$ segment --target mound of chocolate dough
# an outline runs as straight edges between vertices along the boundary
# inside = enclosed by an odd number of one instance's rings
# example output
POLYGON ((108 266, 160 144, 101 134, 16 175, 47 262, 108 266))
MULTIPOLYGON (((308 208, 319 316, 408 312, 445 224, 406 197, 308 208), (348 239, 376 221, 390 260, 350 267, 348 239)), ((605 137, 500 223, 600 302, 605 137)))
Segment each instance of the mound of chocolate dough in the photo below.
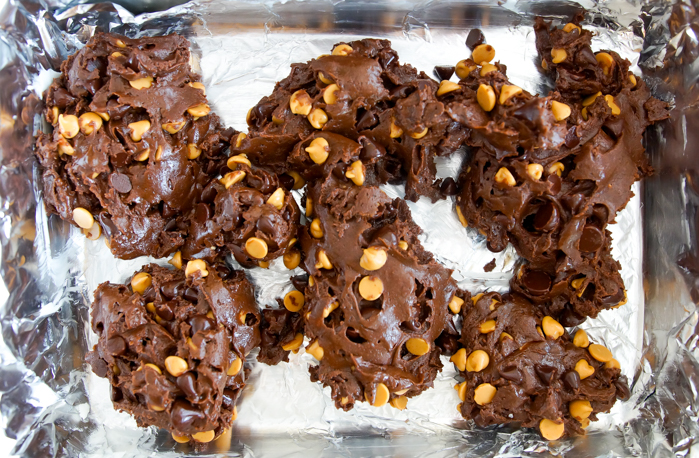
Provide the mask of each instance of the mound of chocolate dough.
POLYGON ((209 442, 229 428, 236 415, 235 404, 245 384, 244 358, 260 341, 259 327, 260 315, 255 301, 253 287, 242 272, 229 270, 225 265, 207 265, 202 259, 188 263, 186 271, 170 269, 151 264, 136 273, 128 284, 103 283, 96 291, 91 313, 93 330, 99 337, 97 345, 86 357, 96 375, 108 378, 111 385, 111 398, 116 408, 133 415, 139 426, 155 426, 168 430, 178 442, 209 442))
POLYGON ((461 311, 462 321, 461 349, 451 357, 465 381, 456 386, 462 401, 458 408, 465 418, 474 419, 477 425, 508 424, 538 428, 544 438, 554 441, 565 435, 581 434, 591 421, 597 420, 597 414, 609 411, 617 399, 626 399, 629 394, 626 378, 621 375, 619 364, 606 347, 591 342, 584 330, 578 330, 572 338, 562 325, 517 294, 486 293, 475 296, 472 301, 467 296, 461 311))
MULTIPOLYGON (((278 173, 285 173, 308 180, 322 175, 325 154, 305 151, 310 137, 325 134, 337 134, 362 145, 371 144, 360 159, 364 163, 371 162, 380 183, 406 180, 406 198, 412 200, 424 195, 434 200, 440 197, 439 188, 441 183, 435 181, 434 156, 451 154, 461 145, 467 134, 467 129, 447 115, 444 104, 437 98, 438 83, 409 65, 401 65, 388 40, 366 39, 335 45, 331 55, 324 55, 303 64, 293 64, 289 76, 277 83, 273 92, 250 110, 248 117, 249 133, 238 147, 232 148, 233 154, 246 154, 254 164, 263 166, 278 173)), ((353 172, 345 166, 332 169, 338 176, 353 172)))
MULTIPOLYGON (((305 334, 311 341, 305 350, 318 360, 318 364, 310 369, 311 379, 331 388, 336 407, 349 411, 357 401, 366 401, 377 407, 389 402, 396 408, 403 409, 409 398, 432 386, 435 376, 442 366, 439 357, 442 352, 436 342, 452 320, 448 305, 457 290, 450 271, 438 264, 419 242, 420 229, 413 222, 407 204, 401 199, 392 200, 376 186, 357 186, 331 174, 309 187, 306 198, 308 225, 302 229, 300 242, 304 258, 301 264, 309 275, 307 282, 300 285, 304 293, 292 292, 285 298, 284 306, 303 315, 305 334)), ((293 342, 282 342, 284 349, 293 349, 293 342)))
POLYGON ((181 221, 201 198, 202 192, 225 165, 224 149, 228 146, 233 130, 224 130, 215 114, 210 112, 203 85, 190 67, 189 41, 178 35, 132 39, 117 35, 98 33, 79 51, 62 63, 60 76, 56 78, 44 95, 46 119, 52 124, 53 133, 39 135, 36 154, 42 167, 44 201, 49 211, 84 229, 89 238, 97 238, 103 231, 114 256, 125 259, 146 255, 163 257, 176 251, 184 242, 186 224, 181 221))

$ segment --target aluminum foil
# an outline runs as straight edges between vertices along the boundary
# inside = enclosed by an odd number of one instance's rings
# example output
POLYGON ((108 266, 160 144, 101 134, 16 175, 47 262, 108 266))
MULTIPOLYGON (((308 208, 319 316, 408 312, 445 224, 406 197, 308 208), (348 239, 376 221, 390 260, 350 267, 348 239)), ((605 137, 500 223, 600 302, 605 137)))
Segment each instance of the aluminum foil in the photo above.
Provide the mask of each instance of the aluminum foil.
MULTIPOLYGON (((620 403, 589 428, 586 436, 546 444, 536 432, 503 427, 478 428, 457 414, 456 372, 447 360, 432 389, 409 401, 407 411, 358 405, 350 412, 336 411, 327 390, 310 382, 307 369, 315 361, 302 351, 274 368, 256 362, 254 351, 248 360, 249 382, 238 405, 239 416, 230 435, 218 439, 205 454, 229 456, 398 456, 537 456, 563 453, 570 456, 697 456, 699 393, 699 260, 696 217, 699 204, 699 172, 693 147, 699 124, 696 56, 698 31, 692 6, 657 2, 637 4, 616 0, 578 4, 555 2, 360 2, 350 1, 266 2, 212 0, 188 3, 168 10, 135 16, 115 4, 80 5, 32 1, 0 3, 0 235, 5 304, 1 310, 0 373, 0 422, 7 436, 17 441, 11 453, 24 456, 179 456, 192 450, 174 443, 165 431, 138 428, 128 414, 113 411, 107 381, 92 374, 83 355, 97 341, 89 326, 89 307, 94 289, 103 281, 122 282, 150 259, 115 260, 102 241, 89 241, 75 228, 45 213, 32 152, 33 136, 40 129, 39 98, 66 57, 77 50, 98 29, 135 36, 179 32, 192 40, 194 68, 202 73, 210 104, 226 124, 244 131, 246 111, 288 74, 289 65, 327 53, 335 42, 367 37, 389 37, 402 60, 430 74, 435 65, 452 65, 470 53, 463 44, 470 28, 480 27, 507 67, 510 79, 531 92, 545 94, 551 87, 538 71, 532 25, 535 15, 564 20, 583 7, 588 9, 586 27, 596 31, 595 48, 611 48, 634 63, 633 70, 648 77, 658 96, 678 104, 671 121, 656 126, 647 134, 647 147, 658 173, 634 190, 635 195, 612 227, 614 257, 620 261, 629 299, 625 306, 582 324, 586 331, 613 350, 632 386, 631 400, 620 403)), ((451 199, 433 204, 424 199, 410 205, 425 247, 450 269, 461 286, 472 291, 505 290, 518 258, 512 247, 496 254, 487 251, 483 236, 458 224, 451 199), (494 258, 497 267, 487 274, 482 268, 494 258)), ((276 307, 275 299, 290 290, 289 272, 278 259, 267 269, 249 269, 261 307, 276 307)), ((439 177, 456 176, 466 151, 438 162, 439 177)), ((389 196, 403 196, 401 186, 385 186, 389 196)))

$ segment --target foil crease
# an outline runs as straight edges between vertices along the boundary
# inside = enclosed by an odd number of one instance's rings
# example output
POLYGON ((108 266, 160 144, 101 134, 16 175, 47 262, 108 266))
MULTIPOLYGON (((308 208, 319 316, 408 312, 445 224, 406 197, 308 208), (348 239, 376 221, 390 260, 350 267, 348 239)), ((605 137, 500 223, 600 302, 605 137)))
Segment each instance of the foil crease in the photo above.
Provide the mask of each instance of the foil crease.
MULTIPOLYGON (((5 303, 0 311, 0 424, 16 444, 11 453, 24 456, 180 456, 191 451, 160 430, 137 428, 131 416, 113 410, 106 380, 93 375, 83 356, 97 341, 89 326, 89 307, 95 287, 103 281, 122 282, 150 259, 115 260, 102 241, 88 242, 77 229, 44 211, 33 152, 34 134, 42 127, 40 98, 63 61, 99 29, 134 36, 180 33, 192 40, 193 67, 202 73, 210 104, 226 124, 245 131, 245 112, 288 73, 289 65, 327 53, 334 42, 366 37, 390 38, 402 61, 430 74, 434 65, 452 65, 469 54, 463 43, 470 28, 480 27, 507 68, 510 79, 531 92, 545 94, 552 87, 538 71, 532 26, 535 15, 564 20, 580 9, 588 9, 585 26, 597 32, 593 48, 611 48, 632 61, 636 73, 643 72, 659 97, 677 104, 671 120, 652 127, 647 135, 647 148, 657 173, 634 189, 635 196, 613 224, 613 256, 620 261, 629 299, 624 308, 604 312, 581 326, 611 349, 631 383, 631 400, 620 402, 589 429, 587 435, 546 444, 536 432, 503 427, 478 428, 457 414, 456 372, 447 360, 432 389, 411 400, 406 411, 360 405, 350 412, 337 411, 323 387, 310 382, 307 369, 314 360, 302 351, 274 368, 256 362, 254 351, 247 362, 251 377, 238 405, 239 414, 231 435, 220 438, 204 454, 230 456, 388 455, 443 456, 689 456, 697 453, 699 397, 699 265, 699 173, 694 146, 699 139, 697 68, 699 21, 690 3, 603 1, 577 4, 558 2, 354 1, 267 2, 206 0, 135 16, 122 6, 109 3, 84 4, 38 0, 10 1, 0 5, 0 234, 5 303)), ((460 225, 453 211, 453 199, 433 203, 423 200, 409 204, 426 248, 450 269, 461 286, 472 291, 505 290, 519 258, 511 247, 496 255, 486 250, 483 236, 460 225), (482 268, 494 258, 497 267, 489 273, 482 268)), ((291 289, 290 273, 278 259, 269 268, 248 270, 261 306, 276 307, 276 299, 291 289)), ((438 162, 438 177, 456 176, 466 151, 438 162)), ((401 186, 384 186, 390 196, 403 196, 401 186)))

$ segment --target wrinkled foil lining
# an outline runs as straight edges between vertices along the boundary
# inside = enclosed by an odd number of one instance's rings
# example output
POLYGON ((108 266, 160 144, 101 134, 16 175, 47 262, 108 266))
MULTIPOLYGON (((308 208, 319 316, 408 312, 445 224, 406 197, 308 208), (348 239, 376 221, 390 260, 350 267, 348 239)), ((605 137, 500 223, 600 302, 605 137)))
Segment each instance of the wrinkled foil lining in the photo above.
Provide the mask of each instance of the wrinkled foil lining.
MULTIPOLYGON (((0 240, 2 244, 2 271, 7 299, 0 315, 3 339, 0 343, 0 419, 7 436, 17 440, 13 453, 25 456, 181 456, 189 447, 175 444, 164 430, 137 428, 131 416, 113 410, 106 380, 93 375, 83 355, 97 341, 89 326, 89 304, 96 286, 105 281, 122 282, 150 259, 115 260, 102 241, 88 242, 77 229, 45 213, 38 184, 38 171, 31 155, 34 134, 42 125, 35 104, 66 56, 76 51, 96 30, 110 30, 131 36, 182 33, 193 42, 193 68, 201 71, 211 105, 227 125, 244 131, 246 111, 288 74, 289 65, 327 53, 334 42, 366 37, 388 37, 403 61, 431 75, 434 65, 452 65, 469 54, 463 42, 469 29, 480 26, 512 80, 530 92, 546 94, 551 86, 537 70, 532 21, 537 13, 553 19, 570 17, 581 6, 558 2, 428 2, 416 7, 407 2, 229 2, 212 0, 191 3, 161 12, 133 16, 121 6, 110 4, 67 6, 42 2, 10 3, 0 7, 0 142, 0 240)), ((691 291, 696 277, 676 264, 682 254, 697 248, 695 217, 699 196, 691 181, 694 155, 691 142, 697 91, 684 93, 695 82, 697 70, 687 58, 670 68, 662 68, 663 60, 678 55, 688 39, 697 40, 690 27, 679 24, 670 29, 672 6, 659 1, 639 5, 613 0, 600 3, 583 2, 588 11, 586 26, 597 32, 593 48, 610 48, 631 60, 637 73, 642 69, 659 96, 669 101, 681 94, 673 120, 653 127, 647 137, 648 151, 659 174, 634 188, 635 195, 611 227, 614 257, 620 261, 629 299, 627 305, 588 321, 582 327, 612 350, 632 384, 632 396, 590 427, 586 436, 546 444, 534 431, 503 427, 477 428, 456 412, 455 371, 447 360, 432 389, 410 400, 407 411, 358 405, 350 412, 336 411, 326 388, 310 382, 307 369, 315 360, 301 351, 286 364, 270 367, 249 358, 250 378, 238 405, 239 414, 231 435, 217 440, 206 453, 233 456, 312 456, 334 452, 349 456, 392 455, 429 456, 528 456, 564 453, 568 456, 689 456, 699 432, 697 422, 699 383, 698 316, 691 291)), ((459 225, 450 199, 433 204, 425 199, 409 204, 426 248, 454 272, 454 278, 469 291, 506 290, 518 258, 511 246, 497 255, 486 250, 484 237, 459 225), (495 258, 496 268, 487 274, 482 267, 495 258)), ((268 269, 249 270, 260 306, 276 307, 275 299, 291 289, 289 272, 278 259, 268 269)), ((467 151, 438 161, 438 177, 455 176, 467 151)), ((384 186, 390 197, 403 197, 401 186, 384 186)))

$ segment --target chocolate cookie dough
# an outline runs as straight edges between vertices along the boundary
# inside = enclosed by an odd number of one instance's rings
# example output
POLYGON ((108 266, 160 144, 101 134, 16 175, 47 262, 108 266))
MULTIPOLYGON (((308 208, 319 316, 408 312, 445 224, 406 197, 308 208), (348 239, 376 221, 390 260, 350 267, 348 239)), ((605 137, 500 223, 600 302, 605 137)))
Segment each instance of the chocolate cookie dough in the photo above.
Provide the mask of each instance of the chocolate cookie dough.
MULTIPOLYGON (((643 131, 652 123, 667 116, 667 105, 651 96, 645 83, 628 72, 628 62, 608 53, 600 52, 596 61, 589 47, 589 32, 582 33, 575 24, 568 32, 556 31, 556 36, 568 36, 570 42, 555 60, 564 54, 571 67, 576 66, 581 54, 591 54, 596 70, 589 79, 578 77, 577 92, 554 92, 546 98, 532 96, 506 79, 504 66, 485 63, 479 67, 474 64, 459 84, 461 88, 447 106, 447 111, 473 130, 469 142, 477 148, 465 163, 460 180, 464 189, 457 198, 457 210, 463 223, 476 228, 487 236, 490 250, 502 251, 510 241, 521 256, 533 262, 553 265, 565 256, 565 264, 575 267, 583 263, 583 255, 598 251, 603 245, 606 225, 613 222, 618 211, 624 208, 632 195, 631 188, 634 182, 652 172, 642 145, 643 131), (607 74, 616 76, 616 84, 607 84, 607 74), (602 77, 603 94, 594 75, 602 77)), ((538 22, 537 37, 542 36, 543 25, 538 22)), ((556 85, 562 90, 570 90, 567 85, 556 85)))
POLYGON ((611 257, 610 232, 606 231, 601 242, 604 246, 582 254, 582 262, 573 268, 562 261, 555 264, 536 262, 523 263, 517 273, 510 281, 512 290, 522 294, 539 307, 542 312, 554 318, 567 327, 579 325, 588 317, 595 318, 601 310, 616 308, 626 303, 626 294, 620 273, 621 265, 611 257))
POLYGON ((236 260, 244 267, 264 265, 270 261, 285 254, 296 239, 300 215, 298 206, 288 190, 283 187, 276 175, 251 167, 248 159, 240 154, 228 158, 228 165, 221 178, 212 180, 202 193, 202 201, 196 204, 189 219, 188 236, 181 253, 184 259, 201 258, 212 260, 231 251, 236 260))
MULTIPOLYGON (((326 134, 337 134, 362 145, 371 142, 373 147, 360 161, 373 161, 378 181, 382 183, 406 179, 406 199, 415 200, 422 194, 436 200, 440 196, 435 174, 434 156, 451 154, 460 146, 467 134, 467 129, 446 114, 444 105, 437 98, 438 84, 423 73, 418 73, 412 66, 399 64, 397 55, 387 40, 364 39, 335 45, 331 55, 325 55, 304 64, 294 64, 288 77, 279 82, 270 96, 264 97, 248 114, 249 134, 232 150, 234 154, 245 153, 253 163, 280 173, 287 173, 309 179, 317 175, 324 161, 323 153, 306 152, 308 139, 326 134)), ((339 174, 346 174, 348 170, 334 170, 339 174)))
MULTIPOLYGON (((332 174, 308 187, 307 202, 309 225, 302 230, 300 241, 305 257, 302 265, 310 275, 303 295, 298 291, 290 292, 283 302, 288 310, 301 312, 305 319, 305 334, 311 341, 305 350, 319 361, 317 366, 311 367, 311 379, 330 387, 337 408, 350 410, 356 402, 365 400, 376 407, 389 402, 396 408, 404 408, 409 398, 429 388, 442 365, 439 358, 441 350, 435 343, 451 318, 448 305, 456 290, 450 271, 434 261, 431 254, 425 251, 418 240, 419 228, 413 223, 406 203, 399 199, 392 200, 377 187, 350 184, 332 174)), ((285 350, 293 349, 294 341, 283 342, 285 350)))
POLYGON ((98 376, 108 378, 112 386, 111 396, 115 407, 134 416, 139 426, 156 426, 169 430, 177 442, 209 442, 229 428, 236 415, 235 404, 245 384, 245 372, 242 368, 245 357, 260 341, 259 328, 260 316, 254 297, 253 287, 242 272, 231 271, 223 265, 207 265, 202 259, 187 263, 186 271, 170 269, 151 264, 135 274, 128 285, 105 283, 98 287, 92 307, 92 329, 99 335, 99 342, 86 358, 98 376))
POLYGON ((204 86, 190 67, 189 42, 179 35, 130 39, 118 35, 98 33, 79 51, 61 65, 61 74, 45 92, 46 117, 53 127, 52 134, 41 134, 37 142, 37 155, 42 166, 44 200, 49 211, 85 230, 89 237, 97 238, 103 231, 114 255, 125 260, 143 255, 163 257, 177 250, 184 242, 186 224, 179 220, 201 200, 202 191, 225 163, 224 151, 233 132, 224 130, 207 103, 204 86))
POLYGON ((555 440, 565 435, 581 434, 591 421, 596 421, 598 413, 609 411, 617 399, 626 399, 629 394, 626 378, 621 375, 618 362, 606 347, 591 342, 584 330, 578 330, 572 338, 561 324, 532 305, 524 297, 514 294, 489 293, 476 295, 471 302, 467 296, 461 311, 463 322, 461 342, 463 347, 451 357, 465 381, 456 386, 462 401, 458 409, 466 418, 473 419, 478 425, 511 424, 537 428, 545 439, 555 440))

